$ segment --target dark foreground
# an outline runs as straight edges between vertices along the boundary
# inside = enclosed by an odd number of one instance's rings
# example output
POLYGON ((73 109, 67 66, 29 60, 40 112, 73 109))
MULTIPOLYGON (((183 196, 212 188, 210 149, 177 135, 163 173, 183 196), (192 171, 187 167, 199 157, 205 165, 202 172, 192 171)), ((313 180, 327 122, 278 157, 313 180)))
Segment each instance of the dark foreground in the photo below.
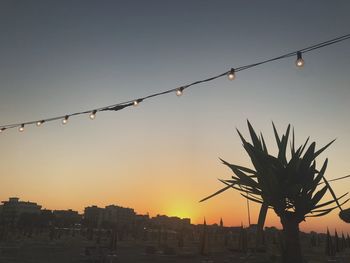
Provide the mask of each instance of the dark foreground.
MULTIPOLYGON (((196 263, 205 263, 254 262, 258 263, 269 262, 280 262, 280 257, 277 249, 272 247, 266 253, 242 253, 230 251, 229 249, 214 249, 205 256, 199 255, 198 243, 189 244, 180 249, 162 249, 154 244, 138 241, 125 241, 119 242, 115 253, 112 253, 102 246, 98 245, 94 242, 86 240, 79 236, 75 237, 66 237, 59 240, 50 241, 43 237, 37 237, 0 243, 0 263, 85 263, 89 263, 142 262, 196 263)), ((350 263, 350 250, 348 249, 336 258, 331 260, 324 256, 324 248, 320 247, 304 248, 304 253, 308 263, 325 262, 335 262, 350 263)))

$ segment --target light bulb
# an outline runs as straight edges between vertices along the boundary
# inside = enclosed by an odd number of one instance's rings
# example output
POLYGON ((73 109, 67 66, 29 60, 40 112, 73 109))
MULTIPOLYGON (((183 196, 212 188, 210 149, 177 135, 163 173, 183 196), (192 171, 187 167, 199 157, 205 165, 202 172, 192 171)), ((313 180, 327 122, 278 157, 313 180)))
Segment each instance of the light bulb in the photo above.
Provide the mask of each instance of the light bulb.
POLYGON ((62 121, 62 124, 67 124, 69 116, 67 114, 62 121))
POLYGON ((305 63, 302 57, 302 54, 299 50, 297 53, 297 59, 295 63, 296 63, 296 66, 300 68, 304 66, 305 63))
POLYGON ((21 124, 20 128, 19 126, 19 132, 23 132, 24 130, 24 124, 21 124))
POLYGON ((176 91, 176 95, 178 96, 181 96, 183 93, 184 88, 182 86, 180 89, 179 87, 176 91))
POLYGON ((234 80, 235 78, 235 69, 233 68, 231 68, 230 72, 228 74, 228 79, 230 80, 234 80))
POLYGON ((5 128, 1 128, 0 130, 0 134, 1 133, 7 129, 5 128))
POLYGON ((94 120, 95 119, 97 110, 93 110, 90 115, 91 116, 89 116, 91 120, 94 120))
POLYGON ((42 121, 38 121, 36 124, 38 127, 42 125, 45 121, 43 119, 42 121))
POLYGON ((135 100, 133 103, 133 106, 138 106, 141 101, 142 103, 142 99, 137 99, 139 100, 135 100))

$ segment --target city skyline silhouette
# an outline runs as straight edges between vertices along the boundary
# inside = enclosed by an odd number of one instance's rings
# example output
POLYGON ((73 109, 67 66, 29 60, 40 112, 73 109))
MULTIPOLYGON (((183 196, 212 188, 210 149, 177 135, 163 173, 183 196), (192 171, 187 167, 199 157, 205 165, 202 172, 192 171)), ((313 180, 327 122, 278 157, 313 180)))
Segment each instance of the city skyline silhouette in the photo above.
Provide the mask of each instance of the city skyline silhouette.
MULTIPOLYGON (((302 69, 295 67, 296 56, 260 67, 236 73, 236 78, 231 81, 225 77, 184 91, 181 97, 173 94, 118 111, 98 113, 92 121, 88 114, 75 118, 71 117, 64 126, 61 122, 30 126, 20 133, 16 129, 0 133, 1 183, 0 199, 5 200, 10 196, 18 196, 26 200, 35 200, 43 206, 56 210, 71 209, 79 211, 91 203, 101 207, 114 203, 133 208, 141 214, 164 214, 191 218, 194 223, 201 224, 205 215, 208 224, 218 223, 221 217, 231 226, 248 225, 245 199, 234 191, 229 191, 221 196, 204 203, 197 202, 222 185, 215 178, 230 178, 231 174, 221 164, 219 158, 235 160, 243 165, 249 165, 249 157, 241 150, 241 143, 235 135, 235 128, 243 129, 247 118, 265 135, 272 152, 276 151, 270 126, 272 119, 280 130, 290 123, 298 130, 297 140, 308 137, 322 145, 337 137, 331 149, 319 161, 329 158, 326 178, 333 179, 349 174, 347 153, 350 146, 348 117, 349 107, 349 42, 343 42, 317 51, 303 54, 305 64, 302 69)), ((350 23, 347 13, 350 4, 342 0, 336 5, 323 1, 318 3, 288 4, 275 1, 251 5, 246 3, 196 1, 166 4, 161 1, 124 3, 118 2, 56 2, 24 3, 4 1, 1 5, 0 42, 0 102, 1 124, 46 118, 111 104, 177 87, 222 71, 263 60, 346 34, 350 23)), ((326 232, 327 225, 350 233, 350 226, 338 219, 338 211, 321 218, 310 219, 300 225, 302 231, 326 232)), ((280 222, 273 212, 268 212, 266 225, 281 228, 280 222)), ((338 193, 348 192, 348 183, 335 182, 331 184, 338 193)), ((259 206, 251 203, 251 222, 257 223, 259 206)))

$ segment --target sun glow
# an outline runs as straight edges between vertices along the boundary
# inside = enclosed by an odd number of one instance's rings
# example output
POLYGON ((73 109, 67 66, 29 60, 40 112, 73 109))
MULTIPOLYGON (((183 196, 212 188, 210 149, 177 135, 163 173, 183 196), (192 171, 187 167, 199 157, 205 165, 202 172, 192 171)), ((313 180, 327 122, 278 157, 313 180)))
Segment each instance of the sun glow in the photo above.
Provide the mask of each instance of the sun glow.
POLYGON ((170 205, 168 209, 166 209, 165 213, 170 216, 175 216, 181 218, 191 218, 191 220, 196 217, 195 213, 196 209, 193 207, 191 207, 191 204, 184 202, 177 202, 179 203, 174 203, 170 205))

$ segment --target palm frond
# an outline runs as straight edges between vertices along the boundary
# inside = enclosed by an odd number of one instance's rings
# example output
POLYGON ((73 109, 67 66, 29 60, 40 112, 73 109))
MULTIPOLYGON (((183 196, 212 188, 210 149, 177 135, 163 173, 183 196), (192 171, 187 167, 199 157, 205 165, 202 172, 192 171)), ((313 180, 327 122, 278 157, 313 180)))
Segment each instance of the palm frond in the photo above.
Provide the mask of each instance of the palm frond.
MULTIPOLYGON (((246 140, 240 131, 236 129, 244 148, 252 163, 253 169, 230 163, 222 159, 222 163, 231 169, 233 173, 232 179, 226 180, 218 179, 226 186, 200 201, 201 202, 207 200, 231 188, 241 193, 241 195, 249 200, 262 204, 261 210, 262 218, 258 221, 263 222, 266 216, 266 212, 268 208, 273 208, 278 215, 282 217, 291 214, 295 215, 298 220, 302 220, 306 217, 313 217, 326 215, 337 208, 343 210, 341 206, 348 202, 350 199, 343 200, 347 193, 337 197, 325 177, 328 162, 328 158, 324 161, 320 170, 317 169, 316 158, 328 148, 335 141, 333 140, 321 148, 316 151, 316 142, 309 143, 309 136, 303 144, 298 147, 295 146, 295 135, 294 128, 288 125, 283 135, 279 135, 274 123, 272 121, 273 132, 278 148, 277 156, 273 156, 268 153, 267 147, 262 133, 257 133, 254 129, 251 123, 247 120, 248 131, 250 136, 250 142, 246 140), (331 193, 332 199, 327 201, 322 201, 327 191, 331 193), (287 148, 289 144, 290 150, 290 157, 287 158, 287 148), (321 189, 318 189, 318 185, 325 184, 321 189)), ((349 175, 331 180, 334 181, 350 177, 349 175)), ((341 214, 345 219, 347 215, 345 212, 341 214)), ((350 220, 350 209, 349 211, 349 222, 350 220)))

